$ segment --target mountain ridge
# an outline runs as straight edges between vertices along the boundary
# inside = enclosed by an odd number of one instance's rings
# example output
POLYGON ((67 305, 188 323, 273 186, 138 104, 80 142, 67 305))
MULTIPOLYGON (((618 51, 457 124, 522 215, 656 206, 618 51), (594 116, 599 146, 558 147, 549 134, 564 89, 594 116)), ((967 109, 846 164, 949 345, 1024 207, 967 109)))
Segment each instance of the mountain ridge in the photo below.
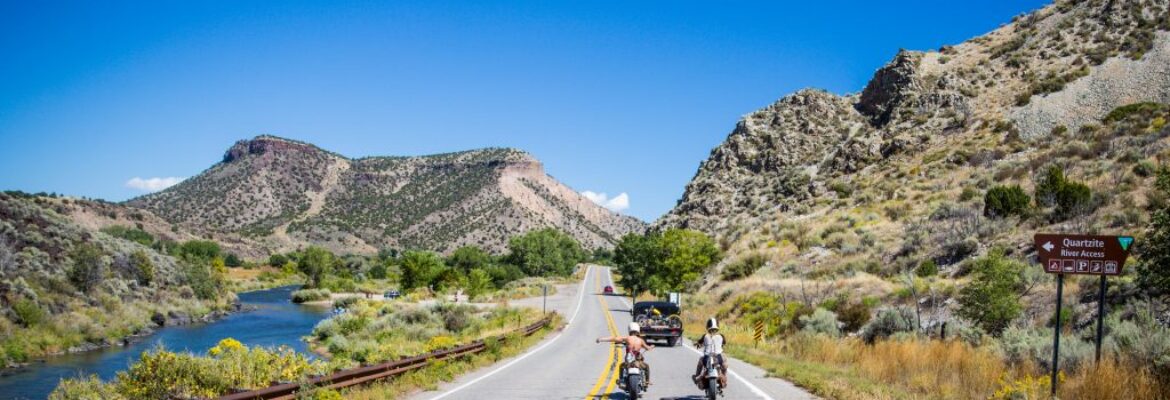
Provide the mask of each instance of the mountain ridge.
POLYGON ((209 233, 237 235, 253 242, 258 247, 274 251, 288 250, 314 243, 341 252, 371 253, 386 247, 450 251, 462 245, 476 245, 495 251, 502 250, 510 236, 549 225, 565 230, 589 248, 609 247, 623 234, 644 229, 644 222, 605 210, 545 174, 541 163, 531 154, 512 148, 488 148, 419 156, 370 156, 352 159, 307 143, 264 134, 249 140, 238 141, 225 152, 223 160, 197 176, 168 189, 129 200, 124 204, 150 211, 171 222, 193 230, 204 226, 209 233))

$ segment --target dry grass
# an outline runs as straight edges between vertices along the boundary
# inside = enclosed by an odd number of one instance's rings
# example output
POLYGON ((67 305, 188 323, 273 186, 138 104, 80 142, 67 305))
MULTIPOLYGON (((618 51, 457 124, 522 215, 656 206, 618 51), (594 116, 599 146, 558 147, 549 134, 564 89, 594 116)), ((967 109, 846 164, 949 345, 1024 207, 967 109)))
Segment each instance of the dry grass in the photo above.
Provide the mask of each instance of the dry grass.
POLYGON ((520 337, 519 340, 502 345, 497 353, 483 353, 471 356, 467 359, 448 362, 440 362, 416 371, 405 374, 396 378, 369 385, 342 391, 343 398, 354 400, 397 399, 421 390, 437 390, 439 383, 452 381, 461 375, 495 363, 501 360, 519 353, 542 340, 547 334, 563 324, 563 319, 556 315, 552 324, 528 337, 520 337))
MULTIPOLYGON (((749 344, 729 346, 729 353, 768 369, 770 373, 793 381, 819 395, 834 398, 918 398, 941 399, 1034 398, 1046 396, 1050 389, 1047 372, 1032 364, 1011 365, 1004 361, 993 346, 974 347, 960 341, 947 341, 916 339, 881 341, 870 346, 854 338, 836 339, 820 336, 798 335, 778 341, 752 346, 750 331, 733 329, 728 332, 729 342, 749 344)), ((1064 376, 1059 388, 1059 399, 1165 399, 1170 388, 1146 367, 1106 358, 1100 367, 1084 368, 1064 376)))

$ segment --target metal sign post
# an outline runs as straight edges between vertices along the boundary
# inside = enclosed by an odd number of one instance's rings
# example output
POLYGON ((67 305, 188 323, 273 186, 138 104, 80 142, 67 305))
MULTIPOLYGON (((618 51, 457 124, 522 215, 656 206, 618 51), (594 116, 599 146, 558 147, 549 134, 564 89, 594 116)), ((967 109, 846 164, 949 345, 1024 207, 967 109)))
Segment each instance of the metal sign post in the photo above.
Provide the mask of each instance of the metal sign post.
POLYGON ((1055 396, 1057 391, 1058 365, 1064 274, 1100 275, 1096 345, 1096 361, 1100 362, 1103 334, 1104 304, 1107 286, 1106 277, 1120 274, 1134 242, 1133 236, 1073 235, 1059 234, 1035 234, 1034 241, 1037 257, 1047 273, 1057 274, 1057 291, 1051 385, 1052 395, 1055 396))
POLYGON ((1057 392, 1059 352, 1061 323, 1061 312, 1063 289, 1064 274, 1057 274, 1057 281, 1056 308, 1056 316, 1054 332, 1054 341, 1051 376, 1051 394, 1054 398, 1057 392))

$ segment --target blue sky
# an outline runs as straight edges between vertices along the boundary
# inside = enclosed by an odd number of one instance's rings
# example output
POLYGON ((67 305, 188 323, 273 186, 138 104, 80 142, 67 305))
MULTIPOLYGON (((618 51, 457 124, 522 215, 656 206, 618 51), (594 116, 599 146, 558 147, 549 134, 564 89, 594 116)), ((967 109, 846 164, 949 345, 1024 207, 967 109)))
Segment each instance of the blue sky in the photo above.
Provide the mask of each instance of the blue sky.
POLYGON ((872 73, 900 49, 933 49, 991 31, 1017 14, 1043 6, 1043 1, 955 2, 920 1, 860 2, 702 2, 658 1, 612 2, 315 2, 311 1, 91 2, 0 2, 0 189, 55 192, 119 201, 144 193, 127 185, 132 178, 190 177, 214 164, 234 141, 266 133, 303 140, 347 156, 428 154, 491 146, 522 148, 542 159, 548 173, 577 190, 628 196, 629 207, 622 212, 647 220, 654 220, 674 206, 701 161, 723 140, 740 117, 802 87, 818 87, 837 93, 859 92, 872 73))

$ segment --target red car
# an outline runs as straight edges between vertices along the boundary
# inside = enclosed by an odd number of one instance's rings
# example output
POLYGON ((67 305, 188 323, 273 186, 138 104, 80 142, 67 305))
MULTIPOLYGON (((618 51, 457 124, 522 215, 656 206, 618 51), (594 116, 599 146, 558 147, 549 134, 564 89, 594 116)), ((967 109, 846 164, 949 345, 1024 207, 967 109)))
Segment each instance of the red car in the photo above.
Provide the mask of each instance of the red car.
POLYGON ((607 285, 607 286, 604 287, 603 292, 604 294, 609 295, 614 293, 614 290, 612 286, 607 285))

